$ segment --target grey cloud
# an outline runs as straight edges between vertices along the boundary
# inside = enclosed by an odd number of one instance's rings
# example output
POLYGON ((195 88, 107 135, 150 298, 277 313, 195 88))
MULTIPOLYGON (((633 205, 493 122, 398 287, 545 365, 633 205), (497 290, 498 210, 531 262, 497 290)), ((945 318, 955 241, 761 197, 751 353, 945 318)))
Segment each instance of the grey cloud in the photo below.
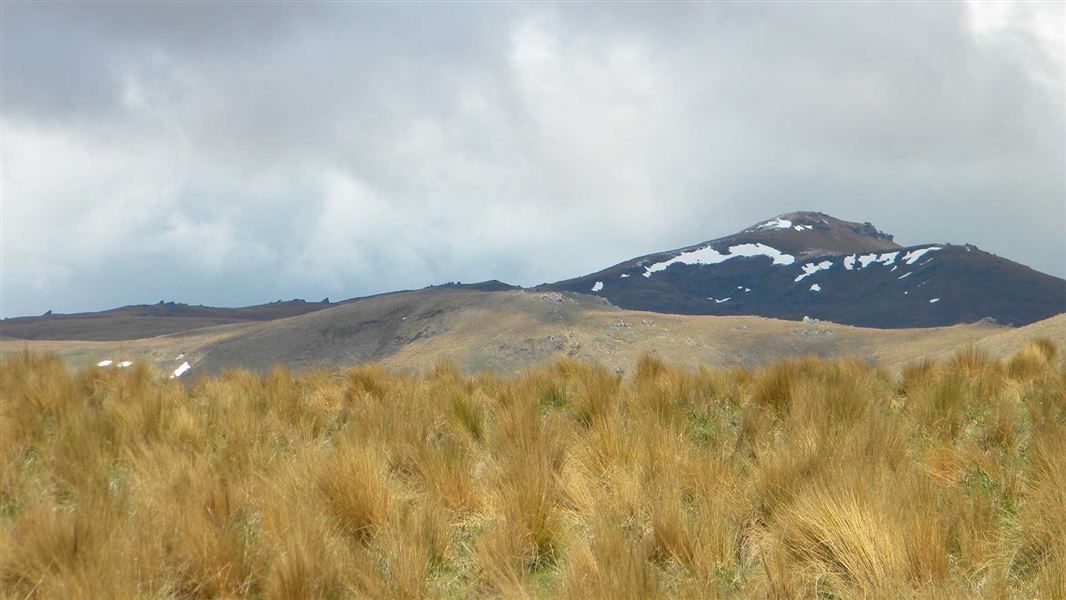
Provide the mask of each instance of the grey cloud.
POLYGON ((1066 200, 1061 5, 1011 6, 974 26, 974 7, 962 4, 469 5, 410 4, 4 4, 2 61, 4 229, 3 315, 87 309, 166 298, 214 304, 244 304, 294 296, 345 297, 448 280, 498 278, 527 285, 577 275, 635 255, 727 234, 772 214, 798 209, 824 210, 843 218, 872 221, 907 242, 970 242, 1048 272, 1066 275, 1066 200))

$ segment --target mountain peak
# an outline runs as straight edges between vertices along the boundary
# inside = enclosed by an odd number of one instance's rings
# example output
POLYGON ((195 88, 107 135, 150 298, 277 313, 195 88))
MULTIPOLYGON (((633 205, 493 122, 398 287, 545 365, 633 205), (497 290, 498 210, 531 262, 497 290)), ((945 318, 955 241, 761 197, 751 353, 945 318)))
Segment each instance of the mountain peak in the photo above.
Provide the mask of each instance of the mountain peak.
POLYGON ((745 230, 749 232, 753 231, 792 230, 799 232, 807 230, 835 231, 867 236, 875 239, 893 241, 893 236, 878 229, 869 222, 858 223, 842 220, 821 212, 805 211, 797 211, 782 214, 754 225, 745 230))
POLYGON ((812 255, 823 253, 858 252, 899 248, 892 235, 882 232, 869 222, 860 223, 842 220, 821 212, 797 211, 782 214, 754 225, 738 233, 722 239, 731 242, 743 240, 772 245, 802 255, 812 255))

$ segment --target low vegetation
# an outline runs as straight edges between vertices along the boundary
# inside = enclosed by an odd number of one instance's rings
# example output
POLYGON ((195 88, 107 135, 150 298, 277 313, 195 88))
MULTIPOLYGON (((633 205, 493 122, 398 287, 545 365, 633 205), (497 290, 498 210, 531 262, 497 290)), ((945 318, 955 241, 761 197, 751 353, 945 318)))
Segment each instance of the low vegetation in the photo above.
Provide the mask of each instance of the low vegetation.
POLYGON ((855 361, 787 360, 755 370, 684 370, 645 356, 626 377, 590 364, 561 359, 511 378, 463 374, 445 364, 423 374, 399 374, 373 366, 296 374, 280 368, 262 376, 236 370, 190 383, 167 380, 148 368, 69 370, 55 357, 23 353, 0 362, 0 590, 11 598, 470 597, 1066 598, 1066 368, 1053 343, 1038 340, 1004 361, 967 349, 948 361, 916 363, 896 374, 855 361))

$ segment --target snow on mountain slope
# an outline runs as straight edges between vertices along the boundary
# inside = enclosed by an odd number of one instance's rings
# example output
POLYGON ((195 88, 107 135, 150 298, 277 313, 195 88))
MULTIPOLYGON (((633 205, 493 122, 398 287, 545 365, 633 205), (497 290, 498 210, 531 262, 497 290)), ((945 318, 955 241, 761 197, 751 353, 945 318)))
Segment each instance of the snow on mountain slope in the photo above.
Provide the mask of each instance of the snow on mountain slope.
POLYGON ((610 280, 616 283, 596 294, 623 308, 682 314, 750 315, 792 319, 807 316, 847 324, 889 328, 951 325, 991 318, 1004 324, 1025 325, 1066 311, 1066 282, 967 245, 929 244, 901 247, 871 224, 844 221, 821 213, 797 212, 777 216, 729 236, 680 249, 636 258, 590 275, 543 286, 552 290, 587 291, 593 282, 610 280))

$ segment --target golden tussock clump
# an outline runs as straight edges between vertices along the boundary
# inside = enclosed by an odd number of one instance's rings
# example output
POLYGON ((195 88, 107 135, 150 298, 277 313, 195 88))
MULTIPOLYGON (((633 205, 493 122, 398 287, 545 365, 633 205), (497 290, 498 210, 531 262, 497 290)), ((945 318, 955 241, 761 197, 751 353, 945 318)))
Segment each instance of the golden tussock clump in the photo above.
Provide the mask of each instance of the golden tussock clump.
POLYGON ((1066 367, 1055 344, 1037 339, 1002 361, 969 347, 946 360, 914 363, 895 373, 854 360, 789 359, 758 368, 686 370, 645 355, 625 377, 593 364, 562 358, 513 377, 463 374, 447 363, 421 374, 399 374, 371 364, 339 372, 229 372, 187 383, 165 379, 148 368, 68 370, 55 356, 22 354, 0 362, 0 591, 11 598, 423 597, 720 598, 1066 598, 1066 367))

